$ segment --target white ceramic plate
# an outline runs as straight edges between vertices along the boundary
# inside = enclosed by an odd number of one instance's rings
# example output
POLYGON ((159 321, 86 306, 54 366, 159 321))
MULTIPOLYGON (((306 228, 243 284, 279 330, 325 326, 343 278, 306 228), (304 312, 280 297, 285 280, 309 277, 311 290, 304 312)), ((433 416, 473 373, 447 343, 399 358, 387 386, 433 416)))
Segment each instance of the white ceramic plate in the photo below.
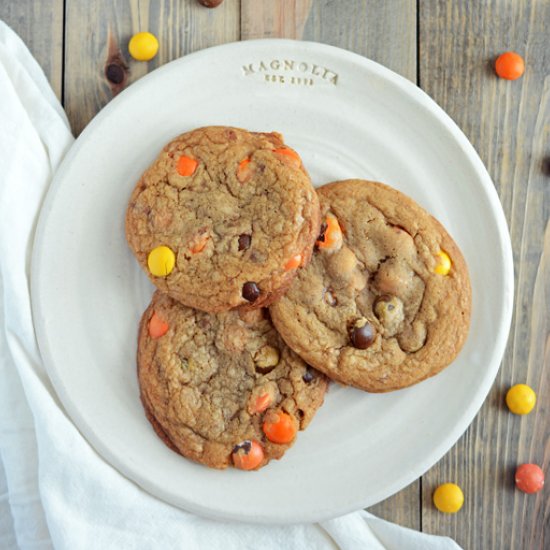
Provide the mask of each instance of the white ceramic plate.
POLYGON ((188 510, 219 518, 274 523, 288 523, 321 520, 376 503, 406 486, 428 469, 455 443, 478 411, 494 379, 502 357, 511 319, 513 282, 511 246, 502 209, 492 183, 474 149, 449 117, 417 87, 380 65, 352 53, 324 45, 303 42, 266 40, 230 44, 193 54, 169 64, 138 81, 101 111, 78 139, 57 174, 41 214, 33 260, 32 291, 36 328, 42 355, 58 395, 80 431, 106 460, 153 495, 188 510), (299 151, 316 185, 351 177, 383 180, 410 195, 442 221, 461 247, 469 266, 473 288, 473 317, 469 339, 458 359, 443 373, 414 387, 385 395, 372 395, 333 384, 315 419, 284 458, 257 472, 217 471, 192 463, 169 450, 154 433, 144 415, 138 395, 135 363, 137 322, 153 291, 126 245, 123 222, 127 200, 136 180, 166 142, 185 130, 213 124, 234 125, 253 130, 281 130, 288 144, 299 151))

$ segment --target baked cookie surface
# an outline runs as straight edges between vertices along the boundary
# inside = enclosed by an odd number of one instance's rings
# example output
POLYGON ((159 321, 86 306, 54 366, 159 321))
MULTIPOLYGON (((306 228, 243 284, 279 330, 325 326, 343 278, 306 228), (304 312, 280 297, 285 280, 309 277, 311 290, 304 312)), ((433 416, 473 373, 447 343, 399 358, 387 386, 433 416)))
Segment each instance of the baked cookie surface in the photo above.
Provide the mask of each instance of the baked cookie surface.
POLYGON ((159 156, 140 178, 131 196, 126 215, 126 236, 131 250, 156 287, 188 306, 211 312, 224 311, 238 307, 258 308, 267 305, 287 288, 300 266, 308 263, 319 228, 319 209, 317 196, 298 155, 284 144, 282 137, 276 133, 252 133, 241 129, 225 127, 205 127, 183 134, 166 145, 159 156))
POLYGON ((471 288, 466 264, 460 250, 440 223, 410 198, 387 185, 361 180, 347 180, 329 184, 317 189, 321 206, 321 232, 310 264, 298 273, 289 290, 270 309, 273 322, 289 346, 307 362, 335 380, 372 392, 386 392, 409 386, 436 374, 453 361, 463 345, 468 333, 471 305, 471 288))
POLYGON ((157 433, 170 448, 191 459, 214 468, 225 468, 232 465, 242 469, 256 469, 282 456, 295 440, 296 432, 306 427, 323 401, 328 382, 325 376, 309 367, 285 345, 267 317, 267 310, 235 311, 211 314, 186 307, 157 291, 141 320, 138 343, 138 376, 142 401, 147 415, 157 433))

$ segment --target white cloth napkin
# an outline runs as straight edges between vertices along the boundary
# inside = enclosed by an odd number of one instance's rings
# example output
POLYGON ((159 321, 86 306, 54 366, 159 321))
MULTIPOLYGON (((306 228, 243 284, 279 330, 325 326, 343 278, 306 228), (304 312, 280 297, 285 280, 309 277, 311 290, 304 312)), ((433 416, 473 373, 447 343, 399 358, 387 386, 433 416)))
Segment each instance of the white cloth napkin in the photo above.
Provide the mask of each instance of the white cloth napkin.
POLYGON ((36 220, 51 179, 62 158, 74 141, 65 114, 40 68, 20 39, 0 20, 0 548, 119 549, 171 548, 206 549, 343 549, 456 550, 460 547, 450 539, 427 535, 383 521, 363 511, 314 525, 286 526, 264 526, 218 522, 190 514, 157 500, 129 481, 98 456, 67 417, 55 394, 42 364, 34 332, 29 289, 30 261, 36 220))

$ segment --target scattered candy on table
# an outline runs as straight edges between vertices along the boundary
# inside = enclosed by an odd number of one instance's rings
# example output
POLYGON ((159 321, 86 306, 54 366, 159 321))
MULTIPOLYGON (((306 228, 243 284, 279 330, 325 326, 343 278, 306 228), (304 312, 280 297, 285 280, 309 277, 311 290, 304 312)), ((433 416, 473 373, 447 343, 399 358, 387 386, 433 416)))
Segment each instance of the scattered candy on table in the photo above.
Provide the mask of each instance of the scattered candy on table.
POLYGON ((437 487, 433 495, 433 500, 434 504, 439 511, 446 513, 456 513, 462 508, 464 501, 464 496, 460 487, 453 483, 446 483, 437 487))
MULTIPOLYGON (((525 415, 530 413, 533 409, 536 403, 536 393, 532 388, 525 384, 516 384, 509 389, 506 395, 506 402, 509 409, 512 413, 519 415, 525 415)), ((517 488, 522 491, 529 494, 538 492, 544 487, 544 473, 538 465, 534 464, 523 464, 517 467, 515 474, 515 483, 517 488)), ((495 63, 495 72, 501 78, 509 80, 515 80, 519 78, 524 74, 525 68, 525 63, 523 58, 515 52, 508 51, 498 56, 495 63)), ((441 510, 436 501, 436 494, 434 494, 434 501, 437 507, 441 510)))
POLYGON ((148 61, 155 57, 159 48, 159 44, 157 38, 152 34, 148 32, 141 32, 132 36, 128 45, 128 49, 131 56, 138 61, 148 61))
POLYGON ((162 245, 151 250, 148 256, 148 267, 151 274, 157 277, 165 277, 171 273, 175 266, 175 260, 176 262, 175 254, 169 247, 162 245))
POLYGON ((522 491, 529 494, 535 493, 541 490, 544 485, 544 474, 541 468, 535 464, 522 464, 516 469, 515 478, 515 483, 517 488, 522 491))
POLYGON ((521 77, 525 70, 525 64, 523 58, 515 52, 508 51, 498 56, 495 63, 495 71, 498 76, 504 79, 511 80, 515 80, 521 77))
POLYGON ((511 412, 518 415, 525 415, 531 412, 536 403, 536 394, 532 388, 525 384, 516 384, 509 389, 506 395, 506 403, 511 412))

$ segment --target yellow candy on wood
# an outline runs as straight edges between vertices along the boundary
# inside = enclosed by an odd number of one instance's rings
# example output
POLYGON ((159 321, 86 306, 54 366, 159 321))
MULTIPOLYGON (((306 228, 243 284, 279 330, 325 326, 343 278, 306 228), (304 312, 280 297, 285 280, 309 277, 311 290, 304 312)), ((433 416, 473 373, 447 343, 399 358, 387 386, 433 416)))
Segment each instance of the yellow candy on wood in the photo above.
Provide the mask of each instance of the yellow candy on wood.
POLYGON ((157 38, 152 34, 148 32, 141 32, 132 36, 129 42, 128 47, 130 55, 135 59, 139 61, 148 61, 155 57, 159 48, 159 44, 157 38))
POLYGON ((464 496, 462 491, 459 486, 453 483, 446 483, 439 486, 435 491, 433 495, 433 500, 434 504, 438 510, 444 513, 455 513, 459 511, 463 505, 464 501, 464 496))
POLYGON ((536 403, 536 394, 532 388, 525 384, 516 384, 509 389, 506 396, 506 403, 511 412, 518 415, 525 415, 531 412, 536 403))

